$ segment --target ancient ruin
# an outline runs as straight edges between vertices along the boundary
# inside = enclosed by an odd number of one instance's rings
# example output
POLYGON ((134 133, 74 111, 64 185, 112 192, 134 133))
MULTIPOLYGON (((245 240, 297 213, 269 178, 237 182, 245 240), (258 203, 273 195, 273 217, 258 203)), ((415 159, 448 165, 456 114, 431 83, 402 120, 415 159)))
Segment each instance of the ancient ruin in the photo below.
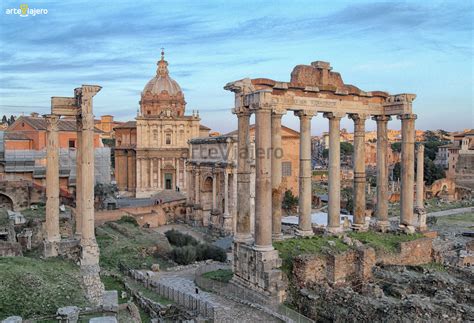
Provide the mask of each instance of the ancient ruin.
POLYGON ((327 234, 338 234, 343 231, 340 221, 340 149, 339 137, 341 118, 347 116, 353 120, 355 125, 354 148, 354 230, 368 230, 365 216, 365 185, 364 148, 365 122, 371 116, 377 123, 377 207, 375 229, 385 231, 388 227, 387 122, 395 115, 401 122, 402 129, 401 186, 401 206, 400 229, 407 233, 413 233, 417 224, 414 217, 415 117, 412 111, 412 103, 416 96, 407 93, 394 95, 381 91, 365 92, 354 86, 344 83, 339 73, 333 72, 329 62, 316 61, 309 65, 297 65, 292 72, 290 82, 281 82, 263 78, 238 80, 227 84, 224 88, 235 93, 235 107, 233 111, 238 119, 238 153, 237 194, 238 198, 237 229, 234 239, 234 283, 254 289, 274 302, 282 302, 285 294, 285 286, 280 268, 281 261, 272 245, 273 238, 279 236, 279 220, 281 204, 277 203, 282 197, 272 193, 272 188, 279 187, 281 178, 274 173, 281 168, 281 161, 273 152, 280 148, 281 116, 291 111, 300 119, 300 152, 299 229, 298 236, 313 236, 311 222, 311 165, 310 160, 311 138, 311 119, 321 113, 329 122, 329 200, 327 234), (255 228, 254 238, 250 235, 249 122, 251 114, 255 114, 256 126, 255 228))
POLYGON ((74 90, 74 97, 51 97, 51 114, 45 116, 48 122, 47 143, 47 158, 46 191, 47 195, 46 206, 46 238, 44 242, 44 257, 53 257, 58 256, 61 242, 61 237, 59 233, 59 173, 57 124, 61 116, 75 117, 77 124, 78 151, 77 164, 76 214, 75 215, 76 229, 75 233, 81 247, 80 264, 87 295, 93 303, 100 304, 104 293, 104 288, 99 276, 100 269, 99 264, 99 249, 95 238, 94 225, 94 147, 93 143, 94 129, 94 120, 92 102, 94 96, 102 89, 99 85, 84 85, 74 90))

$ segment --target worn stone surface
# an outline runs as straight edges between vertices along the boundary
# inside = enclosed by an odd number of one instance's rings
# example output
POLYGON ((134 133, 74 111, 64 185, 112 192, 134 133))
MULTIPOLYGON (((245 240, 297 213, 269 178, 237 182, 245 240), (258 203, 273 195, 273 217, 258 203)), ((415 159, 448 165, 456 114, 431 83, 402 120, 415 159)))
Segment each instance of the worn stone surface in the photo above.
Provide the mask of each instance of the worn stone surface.
POLYGON ((80 308, 76 306, 67 306, 65 307, 59 308, 56 313, 57 317, 57 319, 63 322, 63 321, 69 323, 75 323, 78 321, 80 312, 80 308))
POLYGON ((0 322, 2 323, 21 323, 23 322, 22 317, 18 316, 10 316, 0 322))

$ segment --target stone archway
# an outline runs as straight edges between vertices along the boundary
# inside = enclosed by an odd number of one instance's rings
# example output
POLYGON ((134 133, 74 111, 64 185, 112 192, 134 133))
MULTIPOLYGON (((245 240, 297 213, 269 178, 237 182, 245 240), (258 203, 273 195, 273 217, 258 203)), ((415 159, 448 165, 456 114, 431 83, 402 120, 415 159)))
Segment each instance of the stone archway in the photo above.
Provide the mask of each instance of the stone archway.
POLYGON ((210 176, 206 177, 203 182, 201 190, 202 194, 201 199, 201 203, 203 207, 203 210, 211 210, 212 208, 212 198, 213 178, 210 176))
POLYGON ((12 198, 11 199, 8 195, 1 193, 0 194, 0 209, 4 209, 8 210, 13 211, 14 204, 12 198))

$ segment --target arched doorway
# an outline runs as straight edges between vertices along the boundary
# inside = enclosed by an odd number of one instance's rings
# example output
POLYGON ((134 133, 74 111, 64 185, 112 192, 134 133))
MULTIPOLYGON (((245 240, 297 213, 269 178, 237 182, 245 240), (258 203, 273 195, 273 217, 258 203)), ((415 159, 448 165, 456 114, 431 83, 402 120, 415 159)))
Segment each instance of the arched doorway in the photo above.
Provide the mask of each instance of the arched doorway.
POLYGON ((209 176, 203 181, 202 188, 202 192, 201 203, 203 207, 203 210, 211 210, 212 208, 212 194, 213 182, 213 178, 209 176))
POLYGON ((8 210, 13 211, 13 202, 11 198, 4 194, 0 193, 0 209, 4 209, 8 210))

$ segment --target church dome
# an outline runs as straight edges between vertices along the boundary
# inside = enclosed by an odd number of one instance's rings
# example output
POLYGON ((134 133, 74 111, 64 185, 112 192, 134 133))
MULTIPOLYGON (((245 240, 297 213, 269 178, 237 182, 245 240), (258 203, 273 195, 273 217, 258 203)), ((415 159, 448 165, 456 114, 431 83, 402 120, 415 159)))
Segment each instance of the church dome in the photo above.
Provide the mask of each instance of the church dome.
POLYGON ((164 58, 164 53, 162 50, 161 55, 161 60, 157 62, 156 76, 147 83, 142 92, 140 104, 142 116, 149 117, 154 117, 163 115, 172 116, 180 116, 184 115, 185 104, 186 104, 182 90, 177 82, 169 76, 168 63, 164 58))

